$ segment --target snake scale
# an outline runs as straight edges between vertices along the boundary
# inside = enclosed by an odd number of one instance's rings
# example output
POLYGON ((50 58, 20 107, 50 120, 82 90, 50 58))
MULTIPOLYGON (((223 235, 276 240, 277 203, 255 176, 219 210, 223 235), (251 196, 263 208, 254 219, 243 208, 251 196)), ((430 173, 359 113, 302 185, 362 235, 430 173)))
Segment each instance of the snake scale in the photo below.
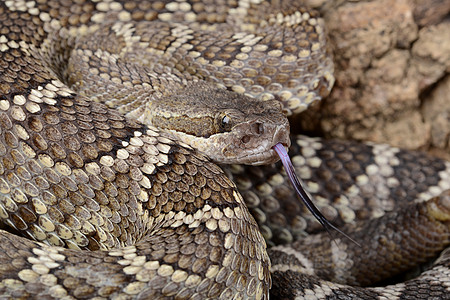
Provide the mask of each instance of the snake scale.
POLYGON ((370 145, 293 136, 290 152, 296 169, 321 210, 362 246, 335 235, 333 242, 303 210, 279 164, 260 166, 235 165, 224 167, 226 174, 214 162, 261 164, 275 161, 274 143, 290 144, 285 116, 306 109, 310 103, 327 95, 333 84, 332 63, 320 17, 293 1, 264 1, 260 0, 200 1, 18 1, 0 2, 0 218, 9 231, 0 230, 0 299, 269 299, 314 299, 450 299, 450 192, 450 163, 383 145, 370 145), (381 287, 358 287, 372 285, 437 257, 441 256, 418 276, 404 282, 381 287), (233 107, 224 113, 220 109, 224 102, 233 107), (237 134, 238 145, 230 143, 231 134, 237 134), (174 103, 171 114, 161 111, 174 103), (200 105, 207 105, 209 110, 202 115, 200 105), (180 112, 177 104, 188 103, 180 112))

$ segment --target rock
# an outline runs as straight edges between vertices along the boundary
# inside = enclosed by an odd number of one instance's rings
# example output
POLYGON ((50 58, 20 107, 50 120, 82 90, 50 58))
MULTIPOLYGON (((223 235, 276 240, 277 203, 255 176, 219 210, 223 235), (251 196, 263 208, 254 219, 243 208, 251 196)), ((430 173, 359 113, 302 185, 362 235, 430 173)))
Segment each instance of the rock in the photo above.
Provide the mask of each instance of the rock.
POLYGON ((450 70, 450 22, 445 18, 450 10, 450 0, 440 1, 381 0, 377 1, 329 1, 309 0, 321 11, 326 23, 335 57, 336 83, 329 97, 320 102, 317 107, 307 111, 297 119, 303 129, 320 133, 324 136, 392 144, 401 148, 427 150, 440 155, 450 153, 450 146, 448 140, 450 102, 447 77, 450 70))

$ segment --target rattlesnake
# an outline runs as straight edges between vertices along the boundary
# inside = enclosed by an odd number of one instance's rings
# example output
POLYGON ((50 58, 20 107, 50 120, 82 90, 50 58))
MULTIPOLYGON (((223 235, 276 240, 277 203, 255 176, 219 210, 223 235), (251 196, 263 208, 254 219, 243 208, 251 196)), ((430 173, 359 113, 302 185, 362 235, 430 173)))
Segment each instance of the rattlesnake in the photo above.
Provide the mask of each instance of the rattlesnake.
MULTIPOLYGON (((240 143, 245 147, 260 147, 255 137, 271 132, 273 141, 262 140, 258 155, 244 155, 249 165, 275 161, 272 145, 279 142, 289 145, 288 135, 280 128, 288 125, 280 111, 288 115, 300 111, 329 92, 333 83, 331 58, 325 46, 325 35, 316 14, 291 1, 232 1, 228 3, 175 1, 127 2, 81 1, 4 1, 0 7, 0 124, 0 219, 13 230, 43 243, 34 242, 5 231, 0 231, 0 291, 3 298, 79 298, 154 299, 164 297, 178 299, 267 299, 270 291, 273 299, 297 297, 337 299, 411 296, 449 298, 450 256, 446 249, 431 269, 412 281, 385 288, 354 288, 324 281, 316 276, 342 283, 370 284, 434 257, 449 244, 450 193, 442 191, 449 185, 450 163, 384 146, 321 141, 304 137, 293 137, 294 163, 317 200, 335 199, 335 208, 322 204, 329 214, 352 224, 356 217, 380 216, 393 205, 391 193, 416 202, 346 232, 360 243, 360 247, 339 237, 332 242, 328 236, 315 235, 289 245, 273 246, 280 241, 289 242, 302 235, 310 219, 297 217, 298 205, 278 165, 248 168, 240 165, 228 166, 225 172, 234 178, 259 224, 259 228, 233 183, 217 165, 210 161, 222 141, 219 136, 211 146, 202 146, 208 127, 227 133, 240 115, 234 111, 204 123, 212 112, 200 116, 196 127, 177 115, 152 114, 157 108, 147 100, 154 96, 161 101, 174 97, 179 104, 187 99, 227 98, 239 107, 243 98, 255 115, 241 117, 248 126, 238 132, 240 143), (187 135, 166 130, 162 116, 176 119, 177 129, 201 135, 191 146, 187 135), (291 232, 280 226, 280 211, 284 213, 291 232), (156 117, 161 128, 141 124, 156 117), (90 83, 103 81, 107 84, 93 89, 90 83), (272 248, 267 252, 263 235, 272 248), (267 110, 273 119, 263 119, 267 110), (332 267, 331 276, 323 273, 332 267)), ((221 152, 233 164, 236 146, 221 152)), ((188 106, 184 111, 199 115, 197 107, 191 111, 188 106)))

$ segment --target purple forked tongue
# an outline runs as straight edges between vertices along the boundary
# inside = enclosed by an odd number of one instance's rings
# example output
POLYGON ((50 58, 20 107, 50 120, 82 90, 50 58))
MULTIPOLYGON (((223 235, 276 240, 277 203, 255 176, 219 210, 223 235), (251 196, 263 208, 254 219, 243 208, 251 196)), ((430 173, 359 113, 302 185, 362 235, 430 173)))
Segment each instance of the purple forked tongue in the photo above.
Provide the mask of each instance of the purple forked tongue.
POLYGON ((295 170, 289 157, 284 147, 280 142, 273 147, 279 156, 287 174, 292 184, 302 201, 313 215, 327 231, 331 235, 330 228, 338 232, 359 246, 359 244, 343 232, 337 228, 325 218, 312 201, 309 196, 306 192, 296 174, 295 170))

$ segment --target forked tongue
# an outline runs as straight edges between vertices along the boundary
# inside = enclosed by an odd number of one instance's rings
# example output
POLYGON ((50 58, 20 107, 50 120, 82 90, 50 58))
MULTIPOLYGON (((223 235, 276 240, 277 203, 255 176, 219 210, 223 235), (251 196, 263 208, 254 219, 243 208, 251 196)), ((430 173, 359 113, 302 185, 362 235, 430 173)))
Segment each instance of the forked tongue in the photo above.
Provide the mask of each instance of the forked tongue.
POLYGON ((334 230, 341 234, 354 243, 360 247, 359 243, 358 243, 336 227, 322 215, 322 214, 314 204, 305 190, 302 185, 295 172, 294 168, 290 159, 284 147, 280 142, 273 147, 279 156, 287 174, 292 184, 302 201, 312 214, 320 223, 332 237, 331 231, 329 230, 334 230))

